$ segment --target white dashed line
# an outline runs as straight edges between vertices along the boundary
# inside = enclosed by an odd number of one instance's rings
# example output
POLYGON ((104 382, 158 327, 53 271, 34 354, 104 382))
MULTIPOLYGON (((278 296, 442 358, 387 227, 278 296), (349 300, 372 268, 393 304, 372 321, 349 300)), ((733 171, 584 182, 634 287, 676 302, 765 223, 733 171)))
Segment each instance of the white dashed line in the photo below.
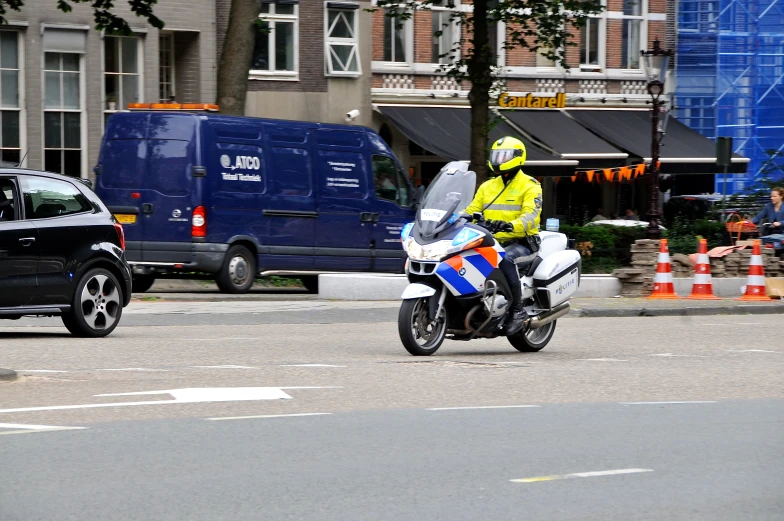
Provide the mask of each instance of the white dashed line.
POLYGON ((325 413, 294 413, 290 414, 268 415, 245 416, 233 417, 224 417, 206 418, 206 420, 211 421, 238 420, 251 419, 279 418, 290 417, 319 416, 324 415, 330 415, 334 413, 325 413))
POLYGON ((591 361, 610 362, 627 362, 627 360, 623 360, 611 358, 594 358, 592 359, 575 359, 578 361, 591 361))
POLYGON ((108 368, 106 369, 94 369, 97 371, 108 371, 121 372, 125 371, 134 372, 169 372, 165 369, 141 368, 108 368))
POLYGON ((622 405, 657 405, 680 404, 699 404, 718 403, 715 401, 664 401, 660 402, 621 402, 622 405))
POLYGON ((665 353, 662 353, 658 354, 653 354, 649 356, 671 357, 708 357, 705 355, 701 355, 683 354, 665 353))
POLYGON ((25 373, 65 373, 68 371, 58 370, 18 370, 18 372, 25 373))
POLYGON ((771 353, 778 353, 778 351, 763 350, 753 349, 749 349, 747 350, 727 350, 727 352, 734 352, 743 353, 750 352, 771 353))
POLYGON ((290 364, 288 365, 280 365, 280 367, 311 367, 332 368, 344 368, 348 366, 337 365, 325 364, 290 364))
POLYGON ((482 406, 460 407, 429 408, 425 410, 434 411, 459 410, 488 409, 496 409, 519 408, 539 408, 542 406, 536 405, 507 405, 505 406, 482 406))
POLYGON ((256 369, 258 368, 249 366, 231 365, 217 365, 215 366, 191 366, 191 368, 198 368, 209 369, 213 368, 220 369, 256 369))
POLYGON ((638 469, 632 468, 630 469, 622 469, 602 471, 586 472, 558 475, 542 476, 529 478, 515 479, 509 480, 514 483, 529 483, 577 478, 594 477, 617 475, 638 473, 653 472, 653 469, 638 469))
POLYGON ((85 427, 74 427, 54 426, 42 425, 18 424, 0 423, 0 429, 15 429, 8 431, 0 431, 0 435, 24 434, 42 432, 48 432, 70 430, 82 430, 87 428, 85 427))

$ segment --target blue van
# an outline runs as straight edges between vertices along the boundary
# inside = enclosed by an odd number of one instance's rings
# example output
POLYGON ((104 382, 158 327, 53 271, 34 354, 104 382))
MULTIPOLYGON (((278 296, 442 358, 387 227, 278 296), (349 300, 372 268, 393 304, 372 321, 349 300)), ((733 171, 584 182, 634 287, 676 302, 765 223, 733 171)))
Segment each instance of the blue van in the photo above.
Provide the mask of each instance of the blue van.
POLYGON ((96 171, 96 192, 124 226, 127 247, 126 256, 134 271, 134 291, 146 291, 158 276, 210 274, 223 292, 238 293, 247 292, 258 274, 300 277, 308 289, 316 290, 318 272, 404 272, 405 254, 400 246, 399 231, 414 216, 412 187, 390 148, 374 131, 364 127, 225 116, 217 114, 150 110, 115 113, 108 119, 96 171))

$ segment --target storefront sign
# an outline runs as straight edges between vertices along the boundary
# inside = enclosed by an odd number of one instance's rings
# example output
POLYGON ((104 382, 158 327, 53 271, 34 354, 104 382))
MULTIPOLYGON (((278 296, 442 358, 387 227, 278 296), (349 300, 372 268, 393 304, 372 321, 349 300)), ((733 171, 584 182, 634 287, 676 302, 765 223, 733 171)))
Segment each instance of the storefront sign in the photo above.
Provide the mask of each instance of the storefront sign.
POLYGON ((566 93, 560 93, 555 96, 546 97, 529 94, 522 96, 511 96, 507 93, 504 93, 499 96, 498 105, 503 108, 566 108, 566 93))

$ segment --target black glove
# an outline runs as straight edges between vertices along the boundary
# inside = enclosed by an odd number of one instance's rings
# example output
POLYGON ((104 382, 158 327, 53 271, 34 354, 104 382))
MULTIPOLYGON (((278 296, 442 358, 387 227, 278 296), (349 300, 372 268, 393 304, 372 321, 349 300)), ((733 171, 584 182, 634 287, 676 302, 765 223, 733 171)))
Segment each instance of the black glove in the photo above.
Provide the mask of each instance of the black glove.
POLYGON ((493 233, 504 232, 512 232, 514 229, 512 223, 500 220, 492 220, 487 222, 487 226, 489 230, 493 233))

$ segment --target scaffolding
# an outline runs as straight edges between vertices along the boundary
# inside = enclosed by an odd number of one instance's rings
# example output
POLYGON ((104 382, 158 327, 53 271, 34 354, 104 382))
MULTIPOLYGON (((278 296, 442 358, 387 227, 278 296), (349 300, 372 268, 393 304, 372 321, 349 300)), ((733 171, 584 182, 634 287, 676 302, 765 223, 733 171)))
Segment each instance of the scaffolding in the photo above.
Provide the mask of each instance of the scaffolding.
MULTIPOLYGON (((742 192, 770 167, 770 151, 784 153, 784 0, 678 0, 678 15, 676 65, 677 83, 675 103, 677 118, 707 137, 732 136, 735 152, 749 158, 750 162, 746 174, 728 175, 727 194, 742 192)), ((723 176, 716 176, 716 191, 723 192, 723 176)), ((784 164, 780 157, 777 164, 784 164)))

